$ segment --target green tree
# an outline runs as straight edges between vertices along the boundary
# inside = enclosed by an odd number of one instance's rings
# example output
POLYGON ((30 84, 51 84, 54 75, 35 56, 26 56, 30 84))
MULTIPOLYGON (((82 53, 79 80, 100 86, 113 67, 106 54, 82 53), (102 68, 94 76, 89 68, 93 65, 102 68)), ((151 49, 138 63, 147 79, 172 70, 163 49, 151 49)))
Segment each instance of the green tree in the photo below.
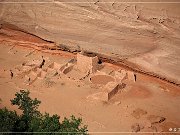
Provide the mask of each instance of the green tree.
POLYGON ((42 117, 37 117, 33 118, 30 124, 29 125, 29 131, 32 132, 58 132, 60 128, 60 124, 61 125, 59 121, 59 117, 60 118, 58 115, 54 115, 50 116, 48 113, 44 113, 46 114, 41 116, 42 117))
POLYGON ((21 90, 20 89, 20 93, 16 93, 15 95, 16 97, 12 100, 11 101, 12 105, 16 105, 19 107, 17 108, 23 111, 23 116, 27 117, 29 120, 33 117, 37 117, 41 114, 40 113, 38 110, 39 104, 40 106, 41 101, 37 100, 37 98, 33 99, 32 100, 29 96, 30 92, 29 91, 21 90))
POLYGON ((10 111, 6 108, 2 108, 4 109, 0 109, 0 132, 9 132, 14 131, 16 123, 19 121, 19 118, 16 112, 14 111, 10 111))
POLYGON ((20 119, 16 126, 15 130, 21 132, 23 132, 28 131, 29 127, 29 123, 30 123, 32 119, 37 117, 38 118, 41 114, 38 110, 39 104, 41 103, 37 98, 33 99, 32 100, 29 96, 30 92, 29 91, 21 90, 20 89, 20 93, 16 93, 15 96, 16 97, 12 100, 11 101, 12 105, 17 105, 18 107, 18 109, 22 110, 23 114, 19 116, 20 118, 20 119))
POLYGON ((38 108, 41 102, 37 99, 32 99, 29 97, 30 91, 20 90, 20 93, 16 92, 14 100, 11 100, 12 105, 17 105, 20 110, 22 110, 22 114, 20 115, 16 115, 18 114, 14 111, 10 111, 6 108, 0 109, 0 132, 32 132, 33 135, 33 132, 48 132, 48 134, 55 134, 52 132, 60 132, 60 134, 67 134, 67 131, 69 135, 78 134, 86 135, 88 130, 86 125, 82 126, 82 119, 80 118, 76 118, 72 115, 70 119, 66 118, 65 117, 61 124, 59 120, 61 118, 56 114, 51 116, 47 113, 43 114, 38 111, 38 108))
POLYGON ((76 119, 75 116, 72 115, 70 119, 64 118, 63 122, 62 120, 60 131, 63 132, 72 132, 72 134, 78 132, 76 133, 81 133, 85 135, 87 131, 87 126, 85 125, 81 127, 80 126, 82 122, 82 119, 80 118, 76 119))

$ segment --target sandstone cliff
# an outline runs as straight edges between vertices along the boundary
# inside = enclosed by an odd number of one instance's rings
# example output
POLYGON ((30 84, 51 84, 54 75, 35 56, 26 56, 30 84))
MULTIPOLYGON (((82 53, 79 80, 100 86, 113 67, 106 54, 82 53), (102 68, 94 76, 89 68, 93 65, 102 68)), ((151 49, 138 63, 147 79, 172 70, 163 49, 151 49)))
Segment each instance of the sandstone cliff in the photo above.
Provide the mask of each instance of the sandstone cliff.
POLYGON ((12 24, 24 31, 30 33, 48 41, 55 42, 57 46, 66 47, 71 51, 78 51, 82 50, 97 53, 118 62, 121 62, 132 65, 140 70, 155 74, 159 76, 167 78, 175 83, 180 84, 180 27, 180 3, 174 2, 169 3, 167 0, 159 1, 145 1, 137 2, 124 0, 123 2, 120 0, 115 0, 111 1, 105 0, 69 0, 68 2, 65 0, 56 0, 52 1, 48 0, 41 2, 37 0, 1 0, 0 7, 0 22, 2 25, 7 24, 12 24))

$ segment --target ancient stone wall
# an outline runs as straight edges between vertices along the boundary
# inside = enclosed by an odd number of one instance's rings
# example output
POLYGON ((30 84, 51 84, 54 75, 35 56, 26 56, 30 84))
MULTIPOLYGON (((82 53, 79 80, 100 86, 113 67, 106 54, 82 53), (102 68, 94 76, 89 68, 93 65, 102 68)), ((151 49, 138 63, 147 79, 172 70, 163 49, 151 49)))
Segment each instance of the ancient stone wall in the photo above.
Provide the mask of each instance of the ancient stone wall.
POLYGON ((85 73, 89 72, 92 73, 96 72, 98 68, 98 57, 97 56, 93 57, 89 57, 85 55, 81 54, 78 53, 77 56, 77 66, 80 71, 85 73))

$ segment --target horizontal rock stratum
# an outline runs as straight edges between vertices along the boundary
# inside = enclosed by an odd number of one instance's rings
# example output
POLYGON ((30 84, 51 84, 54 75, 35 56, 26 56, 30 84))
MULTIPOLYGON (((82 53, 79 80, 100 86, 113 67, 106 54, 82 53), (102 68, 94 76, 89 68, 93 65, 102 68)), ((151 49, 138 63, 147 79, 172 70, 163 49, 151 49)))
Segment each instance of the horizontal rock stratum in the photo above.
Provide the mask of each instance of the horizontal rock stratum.
POLYGON ((154 0, 136 2, 132 0, 126 1, 116 0, 110 1, 106 0, 68 0, 68 2, 64 0, 54 0, 53 2, 48 0, 41 2, 37 0, 2 0, 0 4, 0 21, 1 25, 10 24, 14 25, 24 31, 37 36, 45 40, 54 42, 58 46, 67 48, 71 51, 78 51, 82 50, 97 53, 112 59, 118 62, 130 63, 142 70, 168 79, 177 84, 180 84, 180 7, 179 9, 180 3, 175 1, 171 2, 166 0, 162 0, 161 2, 154 0))

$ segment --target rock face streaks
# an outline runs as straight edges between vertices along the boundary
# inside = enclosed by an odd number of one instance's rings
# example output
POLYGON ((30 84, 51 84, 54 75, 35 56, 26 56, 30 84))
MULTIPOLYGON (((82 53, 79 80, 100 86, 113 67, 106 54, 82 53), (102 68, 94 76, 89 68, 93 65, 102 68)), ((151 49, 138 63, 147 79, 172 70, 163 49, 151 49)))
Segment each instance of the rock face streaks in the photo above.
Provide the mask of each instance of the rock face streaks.
MULTIPOLYGON (((180 49, 179 45, 180 41, 180 14, 179 3, 147 3, 143 2, 136 3, 132 1, 128 1, 127 3, 117 0, 113 2, 109 2, 101 0, 97 1, 93 0, 75 2, 75 0, 65 1, 55 0, 52 2, 48 1, 36 3, 38 2, 28 1, 23 2, 19 0, 14 3, 0 3, 0 24, 4 25, 7 24, 12 24, 24 31, 30 33, 48 41, 55 42, 58 47, 66 48, 66 50, 72 51, 79 51, 83 50, 101 54, 108 58, 114 57, 118 60, 125 61, 133 64, 141 68, 141 70, 151 73, 153 73, 179 84, 180 80, 179 78, 180 74, 180 49)), ((162 2, 167 2, 166 0, 162 2)))

